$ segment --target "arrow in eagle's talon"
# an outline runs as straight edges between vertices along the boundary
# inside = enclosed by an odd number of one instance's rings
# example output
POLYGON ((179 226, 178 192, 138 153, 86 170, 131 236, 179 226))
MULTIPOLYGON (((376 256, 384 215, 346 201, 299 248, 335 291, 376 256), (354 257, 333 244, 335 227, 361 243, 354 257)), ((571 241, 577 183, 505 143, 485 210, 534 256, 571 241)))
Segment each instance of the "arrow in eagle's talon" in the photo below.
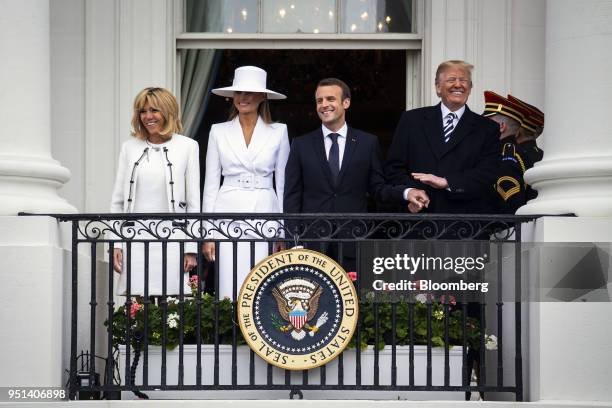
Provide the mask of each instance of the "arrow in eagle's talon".
POLYGON ((308 334, 312 337, 320 328, 322 326, 326 323, 328 319, 328 314, 326 310, 320 317, 319 317, 316 323, 316 325, 311 327, 311 331, 308 334))

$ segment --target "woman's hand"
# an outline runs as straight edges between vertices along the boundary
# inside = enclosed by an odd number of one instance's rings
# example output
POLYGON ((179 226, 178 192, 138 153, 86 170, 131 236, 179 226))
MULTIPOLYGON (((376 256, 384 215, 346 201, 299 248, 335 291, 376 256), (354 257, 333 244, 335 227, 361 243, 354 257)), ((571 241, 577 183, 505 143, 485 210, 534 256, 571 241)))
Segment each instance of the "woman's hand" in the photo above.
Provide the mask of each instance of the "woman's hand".
POLYGON ((215 260, 215 243, 213 242, 205 242, 202 247, 202 251, 206 260, 210 262, 214 262, 215 260))
POLYGON ((113 248, 113 268, 115 272, 120 273, 122 272, 122 266, 123 262, 122 249, 117 248, 113 248))
POLYGON ((197 265, 197 258, 196 254, 190 253, 188 253, 184 255, 184 270, 185 272, 189 272, 194 269, 197 265))
POLYGON ((286 249, 286 245, 285 242, 280 241, 278 242, 274 242, 273 247, 273 251, 274 253, 282 251, 286 249))

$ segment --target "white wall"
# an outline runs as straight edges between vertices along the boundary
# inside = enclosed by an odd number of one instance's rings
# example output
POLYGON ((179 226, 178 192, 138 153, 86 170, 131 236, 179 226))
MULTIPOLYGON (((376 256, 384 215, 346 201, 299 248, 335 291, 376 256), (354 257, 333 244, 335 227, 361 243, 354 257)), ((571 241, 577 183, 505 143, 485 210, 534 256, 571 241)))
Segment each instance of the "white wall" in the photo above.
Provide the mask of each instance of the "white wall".
POLYGON ((133 97, 146 86, 160 86, 175 90, 174 54, 174 0, 55 0, 51 3, 52 95, 52 128, 53 152, 72 171, 73 179, 62 189, 61 194, 76 205, 81 212, 108 212, 120 144, 129 137, 133 97))
POLYGON ((545 0, 434 0, 425 2, 424 63, 424 105, 435 104, 440 99, 435 95, 434 81, 436 68, 440 62, 450 59, 462 59, 475 65, 473 76, 474 87, 468 103, 473 112, 481 113, 484 107, 483 90, 492 90, 503 95, 510 93, 543 108, 544 92, 544 44, 545 0))
POLYGON ((61 351, 67 339, 66 335, 69 322, 63 314, 64 307, 69 298, 64 296, 63 290, 66 277, 63 272, 66 251, 61 246, 61 235, 68 236, 54 219, 47 217, 5 217, 0 217, 0 299, 0 359, 2 366, 0 370, 0 386, 40 386, 62 386, 64 361, 61 351))
POLYGON ((80 211, 85 211, 85 162, 86 154, 85 131, 85 79, 84 64, 85 46, 84 11, 85 4, 83 0, 54 0, 50 5, 50 16, 51 28, 50 32, 51 72, 51 121, 52 155, 72 171, 72 177, 60 190, 60 195, 65 198, 80 211))
MULTIPOLYGON (((575 302, 531 302, 529 312, 529 362, 526 368, 529 374, 530 400, 612 401, 612 389, 610 382, 609 370, 612 364, 612 302, 579 303, 575 302)), ((568 217, 543 217, 535 223, 532 237, 535 242, 559 243, 566 242, 612 242, 612 218, 568 217)), ((559 273, 552 269, 536 258, 537 264, 531 267, 533 281, 559 273)), ((531 282, 530 287, 535 287, 535 283, 531 282)))

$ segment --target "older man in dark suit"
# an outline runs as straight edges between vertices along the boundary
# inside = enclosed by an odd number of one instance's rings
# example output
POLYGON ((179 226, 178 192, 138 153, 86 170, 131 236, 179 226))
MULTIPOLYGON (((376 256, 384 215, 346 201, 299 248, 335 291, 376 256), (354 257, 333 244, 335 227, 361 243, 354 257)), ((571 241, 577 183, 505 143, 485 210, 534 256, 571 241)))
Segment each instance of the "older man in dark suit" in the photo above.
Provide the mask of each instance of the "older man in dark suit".
POLYGON ((500 146, 498 125, 492 121, 472 112, 466 104, 472 88, 471 65, 462 61, 446 61, 438 66, 435 81, 436 92, 442 101, 434 106, 415 109, 404 113, 397 127, 385 167, 385 173, 390 184, 404 187, 403 198, 408 204, 408 210, 413 213, 423 212, 440 213, 492 213, 487 197, 498 175, 500 146))
MULTIPOLYGON (((348 126, 345 119, 346 111, 350 106, 351 101, 350 88, 342 81, 333 77, 319 81, 315 96, 317 113, 323 125, 314 131, 293 139, 285 173, 284 204, 284 213, 354 213, 367 212, 367 202, 368 194, 378 199, 385 186, 378 140, 375 136, 348 126)), ((347 262, 343 262, 345 268, 354 269, 354 245, 345 245, 343 256, 347 262)), ((331 256, 336 256, 337 247, 323 248, 331 256)))

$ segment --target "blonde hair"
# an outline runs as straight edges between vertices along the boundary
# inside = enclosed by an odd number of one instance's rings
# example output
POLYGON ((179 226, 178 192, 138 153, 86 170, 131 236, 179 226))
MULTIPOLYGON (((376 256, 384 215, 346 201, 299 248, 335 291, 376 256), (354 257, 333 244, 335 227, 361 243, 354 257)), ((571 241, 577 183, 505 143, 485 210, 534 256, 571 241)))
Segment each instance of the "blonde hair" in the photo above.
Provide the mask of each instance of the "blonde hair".
MULTIPOLYGON (((271 116, 269 100, 264 96, 264 98, 258 107, 258 114, 262 119, 264 123, 269 124, 273 123, 271 116)), ((232 101, 230 108, 228 120, 230 121, 237 117, 239 113, 232 101)))
POLYGON ((453 68, 457 68, 462 70, 468 73, 470 82, 470 86, 472 86, 472 71, 474 67, 473 65, 461 60, 449 60, 441 63, 438 67, 436 71, 435 80, 435 84, 439 84, 439 78, 441 74, 449 69, 453 68))
POLYGON ((179 117, 179 109, 177 101, 173 94, 164 88, 153 87, 149 87, 142 90, 136 97, 134 101, 132 121, 131 119, 132 130, 131 135, 139 139, 144 140, 148 139, 148 133, 141 122, 140 115, 140 111, 147 103, 152 107, 159 110, 164 118, 165 122, 165 126, 160 132, 160 136, 164 139, 169 139, 175 133, 181 133, 183 130, 181 121, 179 117))

